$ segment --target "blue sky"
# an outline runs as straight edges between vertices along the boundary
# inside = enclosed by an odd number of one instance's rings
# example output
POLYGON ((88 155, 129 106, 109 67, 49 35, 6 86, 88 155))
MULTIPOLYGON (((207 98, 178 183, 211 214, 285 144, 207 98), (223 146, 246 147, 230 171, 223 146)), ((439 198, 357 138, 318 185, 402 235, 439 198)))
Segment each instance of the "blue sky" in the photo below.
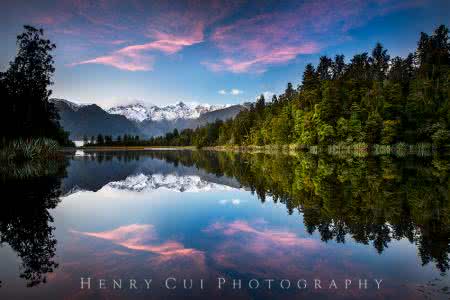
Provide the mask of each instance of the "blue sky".
POLYGON ((0 36, 2 43, 0 50, 0 69, 4 70, 16 52, 15 38, 25 23, 44 28, 48 37, 58 45, 55 51, 56 71, 54 79, 53 96, 79 102, 96 103, 104 107, 138 101, 162 105, 183 101, 210 103, 237 103, 254 100, 261 93, 281 93, 289 80, 296 86, 300 82, 304 66, 310 62, 316 64, 321 55, 345 54, 347 61, 356 53, 370 50, 376 42, 381 41, 392 56, 404 56, 413 51, 421 31, 430 32, 440 24, 450 25, 450 6, 448 1, 404 0, 350 1, 339 0, 315 1, 228 1, 224 0, 202 1, 139 1, 104 0, 100 1, 71 0, 44 1, 11 1, 1 4, 0 19, 0 36))

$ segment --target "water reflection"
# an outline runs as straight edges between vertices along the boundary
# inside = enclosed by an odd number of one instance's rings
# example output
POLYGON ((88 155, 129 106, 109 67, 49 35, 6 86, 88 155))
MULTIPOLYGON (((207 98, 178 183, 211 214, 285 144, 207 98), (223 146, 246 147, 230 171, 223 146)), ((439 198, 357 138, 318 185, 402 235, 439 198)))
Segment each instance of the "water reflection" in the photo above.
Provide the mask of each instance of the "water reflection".
MULTIPOLYGON (((87 236, 106 240, 129 250, 132 250, 148 252, 156 256, 152 258, 151 265, 157 265, 182 257, 192 259, 197 267, 204 267, 204 253, 198 250, 184 247, 184 245, 179 242, 175 241, 156 242, 158 238, 153 225, 149 224, 130 224, 132 225, 122 226, 109 231, 99 232, 82 232, 72 231, 75 233, 87 236)), ((126 252, 121 252, 120 255, 126 255, 126 252)))
POLYGON ((21 270, 20 277, 26 280, 27 286, 31 287, 46 281, 46 274, 54 271, 59 265, 54 261, 56 241, 53 233, 55 228, 51 225, 53 218, 49 211, 57 206, 59 202, 61 180, 65 175, 67 160, 63 159, 37 165, 31 164, 20 166, 8 173, 2 173, 0 183, 2 194, 2 207, 0 211, 0 245, 8 244, 14 250, 21 261, 21 270), (19 171, 24 169, 27 171, 19 171))
MULTIPOLYGON (((8 244, 22 260, 23 269, 22 276, 31 286, 49 279, 49 284, 61 288, 52 294, 47 289, 45 295, 75 295, 82 298, 99 296, 96 290, 79 290, 79 277, 86 274, 99 278, 152 278, 156 282, 170 276, 215 280, 217 276, 245 278, 313 278, 318 276, 343 282, 350 276, 383 277, 387 286, 381 293, 369 294, 356 290, 350 293, 340 290, 331 294, 337 297, 416 297, 423 294, 433 297, 446 297, 448 293, 448 279, 450 243, 449 179, 450 167, 448 158, 436 156, 429 158, 405 157, 324 157, 301 153, 295 156, 197 151, 147 151, 143 152, 107 152, 79 153, 42 176, 27 178, 10 178, 2 182, 2 190, 15 197, 0 212, 0 234, 2 244, 8 244), (59 254, 60 268, 52 274, 56 267, 55 252, 59 254), (55 217, 57 235, 51 225, 55 217)), ((182 290, 154 292, 153 296, 164 295, 202 297, 229 296, 235 298, 284 298, 287 293, 276 290, 241 291, 238 295, 231 290, 186 291, 182 290)), ((330 292, 325 289, 318 294, 307 290, 303 296, 330 297, 330 292)), ((134 298, 147 297, 148 293, 128 293, 118 295, 134 298)), ((115 291, 107 290, 103 296, 114 296, 115 291)))
POLYGON ((344 244, 348 236, 362 244, 372 244, 378 253, 382 253, 392 240, 408 239, 412 243, 416 244, 423 264, 434 263, 441 272, 446 272, 449 268, 450 237, 449 184, 450 163, 448 159, 437 156, 431 159, 379 157, 357 158, 352 157, 346 158, 321 157, 305 154, 294 157, 275 156, 260 154, 208 153, 193 152, 188 155, 178 156, 174 153, 154 153, 153 155, 165 155, 166 160, 175 164, 193 165, 219 176, 224 175, 237 179, 241 185, 256 193, 263 203, 268 195, 274 200, 285 204, 290 215, 297 209, 302 215, 306 230, 311 234, 316 231, 320 233, 322 241, 334 240, 344 244))

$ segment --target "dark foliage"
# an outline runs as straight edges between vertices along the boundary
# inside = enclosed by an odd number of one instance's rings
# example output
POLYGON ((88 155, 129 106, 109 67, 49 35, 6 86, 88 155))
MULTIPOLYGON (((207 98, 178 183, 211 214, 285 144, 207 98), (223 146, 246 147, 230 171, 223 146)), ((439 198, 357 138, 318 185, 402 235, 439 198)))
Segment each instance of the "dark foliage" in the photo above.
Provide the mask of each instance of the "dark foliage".
POLYGON ((47 88, 52 84, 51 78, 55 70, 53 57, 51 53, 55 48, 54 44, 44 37, 43 29, 37 29, 31 26, 24 26, 24 32, 17 37, 18 52, 14 60, 10 64, 6 72, 0 72, 0 96, 2 100, 2 109, 0 113, 0 136, 3 143, 19 138, 47 137, 57 140, 61 145, 70 144, 68 133, 63 130, 58 122, 59 116, 53 104, 48 101, 52 91, 47 88))

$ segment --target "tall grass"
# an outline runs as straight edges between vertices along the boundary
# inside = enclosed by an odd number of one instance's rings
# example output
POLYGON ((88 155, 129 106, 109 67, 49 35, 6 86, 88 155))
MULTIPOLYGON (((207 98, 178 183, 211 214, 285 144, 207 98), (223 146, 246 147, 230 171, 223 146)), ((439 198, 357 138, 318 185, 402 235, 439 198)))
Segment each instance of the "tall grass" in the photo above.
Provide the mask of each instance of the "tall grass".
POLYGON ((55 172, 61 164, 58 153, 59 145, 56 141, 46 138, 37 138, 35 139, 18 139, 10 142, 4 143, 0 149, 0 180, 4 180, 9 178, 20 179, 42 176, 44 174, 55 172))
POLYGON ((56 141, 46 138, 37 138, 33 139, 19 139, 9 142, 5 144, 0 149, 0 161, 3 163, 18 163, 30 161, 38 159, 45 159, 54 157, 58 154, 59 145, 56 141))

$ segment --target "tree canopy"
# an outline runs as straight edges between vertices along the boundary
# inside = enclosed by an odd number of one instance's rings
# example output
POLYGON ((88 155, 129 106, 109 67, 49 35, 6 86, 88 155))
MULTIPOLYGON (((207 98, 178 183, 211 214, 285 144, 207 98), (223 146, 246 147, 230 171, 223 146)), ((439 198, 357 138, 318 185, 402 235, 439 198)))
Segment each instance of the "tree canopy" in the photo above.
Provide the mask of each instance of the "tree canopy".
POLYGON ((46 137, 52 138, 63 144, 69 143, 67 134, 58 123, 59 115, 53 104, 48 100, 52 92, 49 88, 52 83, 52 77, 55 71, 52 53, 56 46, 44 37, 44 31, 30 26, 24 26, 24 32, 17 36, 17 43, 18 49, 16 57, 10 64, 8 69, 4 72, 0 72, 0 94, 3 101, 0 119, 2 123, 0 127, 0 135, 5 142, 19 137, 23 138, 46 137))

